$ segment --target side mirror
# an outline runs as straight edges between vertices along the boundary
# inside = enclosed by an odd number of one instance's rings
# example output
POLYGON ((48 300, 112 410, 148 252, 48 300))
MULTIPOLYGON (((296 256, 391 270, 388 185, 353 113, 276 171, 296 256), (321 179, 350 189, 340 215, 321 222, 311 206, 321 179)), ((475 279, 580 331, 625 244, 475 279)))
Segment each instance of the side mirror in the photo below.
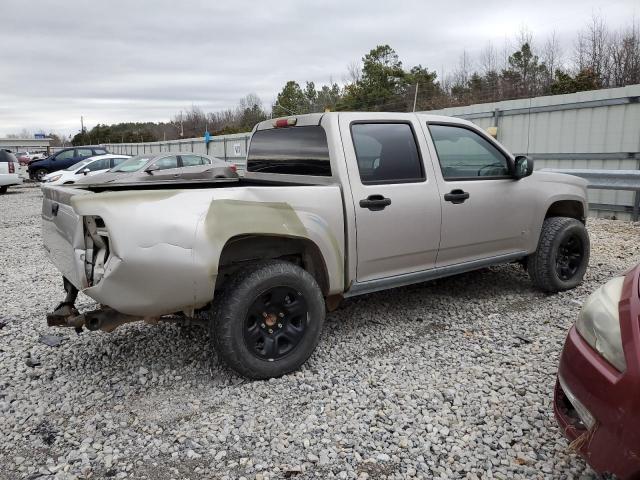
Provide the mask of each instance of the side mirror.
POLYGON ((89 168, 85 168, 80 172, 83 173, 85 176, 90 173, 90 169, 89 168))
POLYGON ((514 175, 516 179, 520 179, 529 176, 533 173, 534 165, 533 159, 524 155, 516 156, 514 163, 515 169, 515 173, 514 175))
POLYGON ((145 169, 145 172, 151 175, 154 173, 152 172, 159 170, 159 169, 158 165, 154 164, 152 164, 145 169))

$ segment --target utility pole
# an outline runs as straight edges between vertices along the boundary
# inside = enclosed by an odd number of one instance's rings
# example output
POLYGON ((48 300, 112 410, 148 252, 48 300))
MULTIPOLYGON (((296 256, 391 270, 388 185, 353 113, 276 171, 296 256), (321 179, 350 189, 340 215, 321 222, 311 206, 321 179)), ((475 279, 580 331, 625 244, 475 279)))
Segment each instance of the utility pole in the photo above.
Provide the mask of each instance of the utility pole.
POLYGON ((81 116, 81 133, 85 134, 84 133, 84 127, 83 120, 83 116, 81 116))
POLYGON ((413 106, 413 110, 411 111, 415 112, 416 110, 417 99, 418 93, 419 84, 417 81, 416 83, 414 97, 413 106))

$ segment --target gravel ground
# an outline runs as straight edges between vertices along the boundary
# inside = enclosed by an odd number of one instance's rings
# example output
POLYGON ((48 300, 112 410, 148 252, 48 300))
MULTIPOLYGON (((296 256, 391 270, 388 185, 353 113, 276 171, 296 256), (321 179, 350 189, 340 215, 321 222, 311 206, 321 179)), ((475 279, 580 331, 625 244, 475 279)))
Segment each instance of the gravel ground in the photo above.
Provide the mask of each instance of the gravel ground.
MULTIPOLYGON (((640 252, 639 224, 593 219, 589 223, 593 252, 586 282, 574 291, 548 296, 533 290, 524 272, 517 266, 496 267, 448 279, 352 299, 328 316, 320 347, 301 371, 273 381, 249 382, 221 368, 209 368, 209 342, 202 329, 172 325, 129 324, 110 334, 47 328, 44 314, 63 298, 61 279, 40 245, 40 189, 25 185, 0 198, 0 318, 6 325, 0 329, 0 479, 134 478, 138 479, 227 478, 596 478, 582 460, 571 453, 554 422, 551 404, 557 361, 565 335, 585 297, 597 286, 634 263, 640 252), (42 334, 62 335, 66 340, 56 348, 38 342, 42 334)), ((81 296, 80 307, 90 307, 91 300, 81 296)))

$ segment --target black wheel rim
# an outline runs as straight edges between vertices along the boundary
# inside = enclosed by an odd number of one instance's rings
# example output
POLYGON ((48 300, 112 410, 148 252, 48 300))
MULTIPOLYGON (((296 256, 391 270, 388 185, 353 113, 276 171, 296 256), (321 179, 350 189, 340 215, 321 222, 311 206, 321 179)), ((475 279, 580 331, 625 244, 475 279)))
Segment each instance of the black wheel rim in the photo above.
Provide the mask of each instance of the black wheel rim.
POLYGON ((571 279, 576 275, 582 264, 584 256, 584 246, 582 240, 578 235, 572 234, 563 239, 558 249, 556 260, 556 271, 560 279, 566 281, 571 279))
POLYGON ((307 303, 302 293, 290 287, 278 286, 270 289, 258 295, 250 307, 245 320, 243 335, 245 343, 251 353, 263 360, 272 361, 278 360, 290 354, 303 339, 307 325, 308 313, 307 303))

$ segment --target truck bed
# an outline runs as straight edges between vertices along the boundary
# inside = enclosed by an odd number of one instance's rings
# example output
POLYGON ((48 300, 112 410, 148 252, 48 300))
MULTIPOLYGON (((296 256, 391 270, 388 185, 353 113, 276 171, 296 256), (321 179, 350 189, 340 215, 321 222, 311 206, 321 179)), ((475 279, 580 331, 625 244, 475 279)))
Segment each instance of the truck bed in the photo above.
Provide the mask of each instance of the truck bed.
POLYGON ((98 186, 80 188, 62 186, 44 187, 42 215, 44 245, 53 263, 72 284, 98 302, 130 315, 150 316, 193 311, 212 301, 220 260, 225 246, 234 239, 250 236, 293 238, 311 242, 318 247, 327 264, 331 291, 342 291, 344 287, 344 270, 345 246, 342 193, 338 185, 313 185, 241 179, 233 182, 185 182, 169 185, 133 185, 105 188, 98 186))

